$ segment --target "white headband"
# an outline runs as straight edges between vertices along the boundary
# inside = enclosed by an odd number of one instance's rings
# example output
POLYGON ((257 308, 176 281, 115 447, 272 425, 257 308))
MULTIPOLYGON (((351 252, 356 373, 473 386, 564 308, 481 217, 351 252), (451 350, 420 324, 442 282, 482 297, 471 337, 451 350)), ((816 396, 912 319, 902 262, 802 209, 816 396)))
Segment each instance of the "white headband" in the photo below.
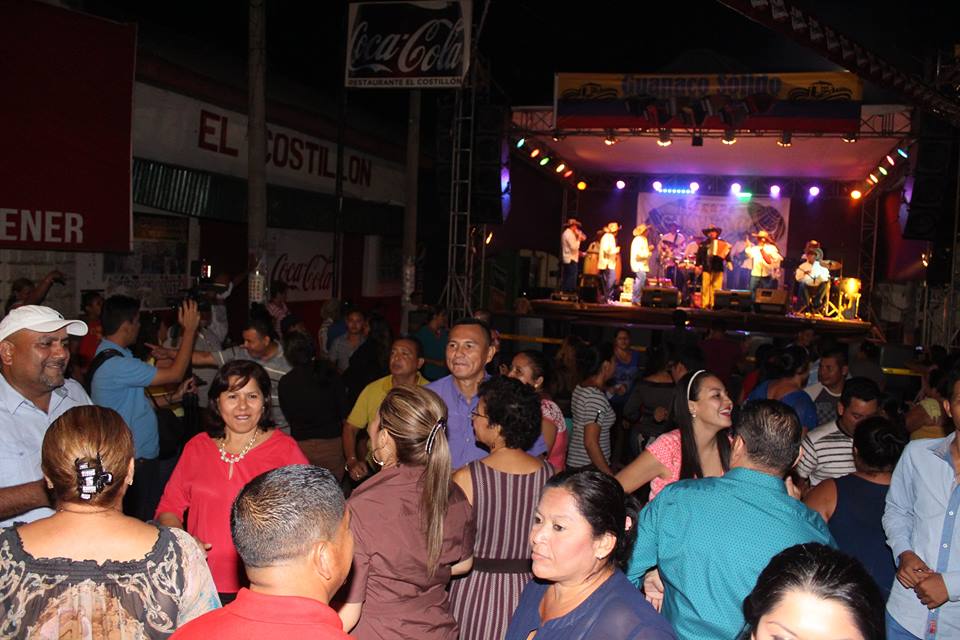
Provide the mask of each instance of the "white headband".
POLYGON ((695 380, 698 375, 702 373, 706 373, 706 370, 700 369, 693 373, 689 380, 686 393, 686 397, 687 401, 691 401, 690 393, 693 381, 695 380))

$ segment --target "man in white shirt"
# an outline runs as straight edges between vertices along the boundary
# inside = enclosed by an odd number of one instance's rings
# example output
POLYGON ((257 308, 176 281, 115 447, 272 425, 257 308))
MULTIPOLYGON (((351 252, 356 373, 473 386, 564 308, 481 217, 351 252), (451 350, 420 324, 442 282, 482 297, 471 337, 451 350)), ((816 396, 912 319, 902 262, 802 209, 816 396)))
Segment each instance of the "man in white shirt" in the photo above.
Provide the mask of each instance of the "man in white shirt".
POLYGON ((68 320, 52 308, 34 305, 24 305, 12 310, 0 323, 0 445, 0 527, 10 526, 14 521, 30 522, 53 514, 44 485, 40 466, 42 441, 49 425, 72 407, 92 404, 80 383, 64 377, 70 357, 69 336, 84 336, 88 330, 87 324, 78 320, 68 320))
POLYGON ((817 251, 813 248, 808 248, 805 254, 805 261, 798 266, 795 273, 795 279, 800 285, 800 293, 801 309, 807 309, 812 311, 821 312, 823 306, 826 301, 825 297, 827 284, 830 278, 830 271, 820 264, 817 251))
POLYGON ((775 278, 775 274, 780 267, 783 258, 776 245, 771 240, 769 233, 764 229, 752 235, 758 243, 750 246, 743 250, 752 261, 752 265, 750 277, 750 292, 755 292, 757 288, 775 289, 778 283, 775 278))
POLYGON ((620 229, 620 225, 616 222, 611 222, 604 228, 605 234, 601 237, 598 264, 598 270, 600 271, 604 288, 604 295, 610 301, 615 301, 616 277, 616 271, 620 248, 617 244, 616 235, 620 229))
POLYGON ((633 304, 640 304, 642 290, 645 284, 649 268, 650 248, 647 236, 649 228, 646 224, 641 224, 633 230, 634 238, 631 245, 630 261, 631 267, 635 275, 632 293, 632 300, 633 304))
POLYGON ((577 286, 578 266, 580 255, 580 244, 586 240, 586 236, 582 230, 580 221, 572 217, 567 220, 564 230, 561 235, 562 262, 561 271, 561 290, 565 292, 575 291, 577 286))

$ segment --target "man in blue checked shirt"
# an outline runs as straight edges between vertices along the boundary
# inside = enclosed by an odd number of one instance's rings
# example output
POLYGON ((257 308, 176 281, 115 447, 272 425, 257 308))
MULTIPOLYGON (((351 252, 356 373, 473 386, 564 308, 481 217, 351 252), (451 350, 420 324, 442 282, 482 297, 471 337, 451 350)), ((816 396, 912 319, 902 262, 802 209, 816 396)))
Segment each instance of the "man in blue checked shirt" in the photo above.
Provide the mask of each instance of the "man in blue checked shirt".
POLYGON ((744 628, 743 601, 756 584, 759 575, 774 555, 796 544, 815 542, 836 546, 823 518, 788 493, 783 479, 800 457, 801 425, 793 409, 775 400, 761 400, 745 404, 738 421, 731 452, 730 469, 723 477, 681 480, 669 485, 639 513, 637 525, 637 537, 626 575, 638 586, 647 569, 657 565, 663 585, 662 614, 669 620, 680 640, 731 640, 738 637, 744 628))
POLYGON ((960 527, 955 526, 960 506, 960 486, 956 479, 960 471, 960 451, 956 430, 960 430, 960 370, 953 370, 947 381, 950 392, 944 401, 945 410, 952 418, 955 431, 945 438, 916 440, 907 446, 894 472, 887 496, 883 523, 888 543, 898 564, 898 571, 887 606, 887 637, 891 640, 922 638, 926 640, 960 638, 960 556, 956 550, 960 543, 960 527))

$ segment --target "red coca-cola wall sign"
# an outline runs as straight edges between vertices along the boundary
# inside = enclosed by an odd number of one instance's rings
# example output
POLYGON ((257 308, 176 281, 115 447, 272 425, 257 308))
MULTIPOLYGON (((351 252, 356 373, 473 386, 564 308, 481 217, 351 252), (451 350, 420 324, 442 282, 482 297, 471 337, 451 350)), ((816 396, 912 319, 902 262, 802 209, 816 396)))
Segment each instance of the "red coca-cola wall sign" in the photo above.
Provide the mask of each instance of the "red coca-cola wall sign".
POLYGON ((298 230, 280 229, 268 229, 267 236, 269 250, 268 254, 270 282, 283 281, 288 287, 288 301, 306 301, 325 300, 331 298, 333 279, 335 272, 333 261, 333 234, 298 230))

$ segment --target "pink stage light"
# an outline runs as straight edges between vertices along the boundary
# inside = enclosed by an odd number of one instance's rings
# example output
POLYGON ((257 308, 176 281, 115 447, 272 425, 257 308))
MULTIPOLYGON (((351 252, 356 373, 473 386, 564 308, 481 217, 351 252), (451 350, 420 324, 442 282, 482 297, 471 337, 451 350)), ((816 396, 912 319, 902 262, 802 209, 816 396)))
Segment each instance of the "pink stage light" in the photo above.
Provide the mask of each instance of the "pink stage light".
POLYGON ((618 190, 622 190, 624 189, 626 185, 625 181, 621 179, 622 180, 617 180, 616 185, 616 186, 618 190))
POLYGON ((770 188, 770 196, 776 198, 780 196, 781 190, 780 186, 778 185, 772 185, 770 188))
POLYGON ((820 188, 817 186, 811 186, 808 191, 809 195, 813 198, 817 197, 820 193, 820 188))
POLYGON ((652 184, 653 189, 657 192, 661 192, 663 188, 662 182, 660 181, 654 181, 652 184))
POLYGON ((697 193, 700 187, 699 183, 698 183, 694 181, 690 183, 689 188, 691 193, 697 193))

